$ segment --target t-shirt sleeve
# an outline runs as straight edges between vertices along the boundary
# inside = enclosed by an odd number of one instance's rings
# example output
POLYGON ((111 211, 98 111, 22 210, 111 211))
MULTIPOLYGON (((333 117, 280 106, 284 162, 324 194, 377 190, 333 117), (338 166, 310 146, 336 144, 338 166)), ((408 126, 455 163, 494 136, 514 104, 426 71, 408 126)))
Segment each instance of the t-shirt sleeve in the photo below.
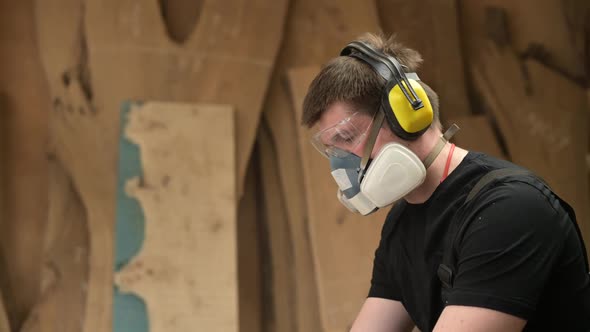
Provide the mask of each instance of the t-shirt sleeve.
POLYGON ((555 209, 541 192, 531 186, 521 183, 506 183, 489 190, 474 202, 476 207, 470 215, 471 221, 457 249, 457 269, 453 287, 448 294, 447 305, 461 305, 483 307, 514 315, 528 320, 534 312, 540 296, 547 283, 553 267, 561 252, 566 234, 571 231, 572 223, 567 219, 562 219, 562 213, 555 209))
POLYGON ((400 293, 395 285, 395 282, 388 278, 386 263, 385 247, 382 240, 379 246, 375 252, 371 282, 371 284, 368 297, 374 297, 401 301, 400 293))

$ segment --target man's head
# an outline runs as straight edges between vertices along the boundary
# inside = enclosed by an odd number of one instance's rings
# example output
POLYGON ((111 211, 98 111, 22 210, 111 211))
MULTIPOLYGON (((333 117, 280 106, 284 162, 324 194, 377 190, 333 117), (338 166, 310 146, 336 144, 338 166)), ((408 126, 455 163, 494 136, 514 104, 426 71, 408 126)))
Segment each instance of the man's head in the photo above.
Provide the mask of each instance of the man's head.
MULTIPOLYGON (((325 66, 311 84, 304 102, 304 109, 302 119, 302 124, 310 127, 317 125, 320 130, 325 130, 347 119, 349 123, 342 123, 357 129, 357 133, 367 135, 366 131, 375 113, 379 110, 383 96, 385 81, 370 65, 361 60, 346 56, 341 56, 333 59, 325 66)), ((372 34, 365 34, 358 40, 367 44, 378 51, 383 52, 394 57, 410 71, 415 71, 423 60, 419 53, 398 43, 392 38, 386 39, 381 36, 372 34)), ((440 123, 438 113, 438 97, 434 91, 423 82, 419 82, 424 89, 433 108, 434 118, 431 127, 435 130, 440 131, 440 123)), ((400 138, 393 134, 391 128, 387 126, 382 126, 372 153, 377 152, 383 144, 393 141, 402 142, 400 138)), ((361 140, 355 137, 354 142, 359 143, 346 150, 360 156, 364 147, 361 140)))

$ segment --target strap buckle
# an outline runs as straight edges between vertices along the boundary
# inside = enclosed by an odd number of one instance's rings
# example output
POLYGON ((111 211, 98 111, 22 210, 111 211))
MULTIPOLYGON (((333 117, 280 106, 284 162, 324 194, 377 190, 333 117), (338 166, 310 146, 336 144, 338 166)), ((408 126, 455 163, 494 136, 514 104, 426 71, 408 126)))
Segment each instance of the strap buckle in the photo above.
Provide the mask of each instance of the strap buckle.
POLYGON ((437 274, 444 288, 452 288, 453 280, 453 272, 451 268, 444 264, 440 264, 437 271, 437 274))

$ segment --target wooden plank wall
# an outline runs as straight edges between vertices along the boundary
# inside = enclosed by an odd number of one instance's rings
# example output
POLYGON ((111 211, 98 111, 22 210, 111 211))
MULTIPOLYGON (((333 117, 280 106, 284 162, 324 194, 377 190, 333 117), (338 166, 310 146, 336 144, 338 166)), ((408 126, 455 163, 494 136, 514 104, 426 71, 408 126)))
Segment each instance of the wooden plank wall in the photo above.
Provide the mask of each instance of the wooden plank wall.
POLYGON ((324 0, 258 0, 254 2, 202 0, 164 0, 148 2, 137 0, 100 0, 0 1, 0 290, 13 331, 105 332, 111 329, 113 258, 114 209, 120 102, 133 99, 234 105, 235 111, 235 165, 239 291, 239 323, 241 332, 347 331, 368 290, 371 263, 383 216, 361 218, 347 213, 336 201, 327 163, 308 146, 309 132, 298 126, 302 99, 310 81, 321 65, 336 55, 345 44, 365 31, 392 33, 424 56, 419 76, 439 93, 443 125, 456 123, 463 128, 456 137, 456 144, 515 161, 538 172, 576 208, 586 240, 590 243, 590 102, 588 84, 590 69, 587 20, 590 12, 588 1, 542 0, 505 1, 427 0, 423 1, 377 0, 371 2, 324 0))
POLYGON ((39 58, 34 21, 33 2, 29 0, 23 1, 0 1, 0 107, 1 151, 0 160, 2 171, 0 215, 2 228, 0 232, 0 288, 4 290, 5 308, 11 318, 11 324, 15 329, 21 325, 31 307, 38 298, 40 290, 40 277, 45 221, 47 210, 47 178, 48 166, 46 153, 48 130, 47 125, 50 107, 48 90, 39 58))
MULTIPOLYGON (((263 212, 260 206, 262 205, 259 160, 255 157, 251 157, 244 183, 244 190, 238 208, 237 240, 238 256, 239 316, 240 332, 247 332, 263 331, 264 314, 263 291, 263 247, 262 243, 265 238, 262 234, 262 224, 263 212)), ((253 156, 256 156, 257 152, 253 152, 253 156)))
POLYGON ((53 221, 47 224, 45 236, 43 243, 43 259, 40 298, 35 304, 22 327, 16 331, 29 332, 36 332, 81 331, 85 315, 86 297, 86 286, 89 270, 88 262, 89 240, 89 232, 86 222, 86 212, 83 207, 68 174, 64 172, 64 168, 53 158, 49 165, 49 175, 51 179, 49 186, 49 197, 52 197, 48 209, 48 220, 53 221), (64 319, 63 312, 77 319, 64 319))
POLYGON ((396 34, 398 40, 408 46, 420 52, 425 62, 419 72, 421 79, 431 86, 439 95, 443 118, 452 118, 472 114, 467 94, 458 22, 458 0, 427 0, 423 1, 387 0, 376 0, 379 11, 379 17, 382 29, 387 35, 396 34))
MULTIPOLYGON (((64 0, 56 2, 37 1, 37 27, 40 49, 56 112, 52 119, 52 137, 55 143, 55 154, 71 177, 85 209, 90 233, 90 271, 88 284, 87 313, 83 331, 105 331, 110 329, 112 298, 111 292, 113 259, 113 239, 114 193, 119 104, 125 99, 143 99, 232 103, 236 108, 238 193, 240 192, 251 148, 254 141, 260 108, 279 45, 286 1, 262 1, 258 6, 237 2, 203 1, 198 22, 184 43, 178 43, 170 39, 157 4, 140 1, 89 1, 64 0), (229 94, 225 92, 239 89, 241 93, 229 94)), ((177 11, 167 7, 169 15, 177 11)))
POLYGON ((10 332, 12 330, 10 324, 6 310, 4 303, 4 293, 0 288, 0 331, 10 332))
POLYGON ((263 218, 266 235, 268 239, 268 250, 269 254, 267 284, 269 295, 267 299, 268 303, 268 313, 263 326, 268 331, 282 331, 289 332, 296 331, 298 325, 297 298, 297 292, 300 287, 296 276, 308 271, 298 272, 294 263, 293 242, 292 234, 288 224, 285 205, 286 201, 282 194, 279 180, 279 168, 277 160, 273 158, 276 154, 277 145, 273 142, 267 122, 263 121, 259 129, 258 144, 259 149, 258 156, 260 163, 262 198, 264 203, 263 218))

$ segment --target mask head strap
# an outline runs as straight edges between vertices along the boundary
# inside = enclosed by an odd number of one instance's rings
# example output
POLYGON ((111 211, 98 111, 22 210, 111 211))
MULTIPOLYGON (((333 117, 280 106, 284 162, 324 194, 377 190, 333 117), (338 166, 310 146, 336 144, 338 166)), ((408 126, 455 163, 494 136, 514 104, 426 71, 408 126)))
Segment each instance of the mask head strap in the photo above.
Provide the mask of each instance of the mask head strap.
POLYGON ((452 124, 447 130, 440 138, 436 145, 423 161, 425 168, 428 169, 442 150, 446 144, 456 133, 460 128, 456 124, 452 124))
MULTIPOLYGON (((365 173, 375 142, 384 119, 384 113, 381 111, 377 111, 364 149, 359 172, 359 182, 361 181, 365 173)), ((423 161, 425 168, 428 169, 440 153, 446 144, 456 133, 460 129, 456 124, 452 124, 440 138, 436 145, 423 161)))
POLYGON ((359 183, 363 176, 367 167, 370 157, 372 151, 378 135, 379 131, 382 126, 384 118, 384 111, 378 110, 375 115, 368 137, 366 145, 364 146, 363 155, 361 161, 359 175, 359 183))

